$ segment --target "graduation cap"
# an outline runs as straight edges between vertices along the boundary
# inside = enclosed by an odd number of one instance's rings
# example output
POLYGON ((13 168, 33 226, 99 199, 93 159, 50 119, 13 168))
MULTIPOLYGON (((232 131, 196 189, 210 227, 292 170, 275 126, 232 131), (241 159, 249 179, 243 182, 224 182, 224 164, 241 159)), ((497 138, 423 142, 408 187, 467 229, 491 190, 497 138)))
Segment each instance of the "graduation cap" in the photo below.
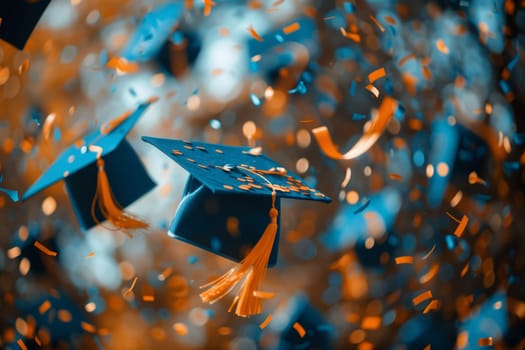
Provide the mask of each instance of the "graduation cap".
POLYGON ((22 51, 28 39, 51 0, 2 0, 0 3, 0 38, 8 42, 22 51))
POLYGON ((123 211, 124 208, 152 189, 155 185, 144 168, 139 158, 125 137, 139 118, 155 99, 142 104, 134 111, 130 111, 102 125, 98 130, 66 149, 27 191, 24 195, 23 200, 28 198, 64 178, 70 199, 82 229, 86 230, 106 220, 110 222, 115 228, 123 230, 145 228, 149 227, 146 223, 123 211))
POLYGON ((235 299, 231 309, 237 303, 235 314, 241 316, 250 316, 261 312, 261 294, 259 290, 267 267, 275 263, 277 256, 280 198, 311 200, 330 202, 329 198, 315 189, 304 184, 298 176, 288 171, 277 163, 264 155, 257 148, 239 147, 148 137, 142 139, 155 146, 190 173, 177 213, 171 224, 169 234, 176 238, 240 263, 220 278, 204 287, 211 287, 200 295, 204 302, 213 303, 225 295, 245 277, 240 293, 235 299))

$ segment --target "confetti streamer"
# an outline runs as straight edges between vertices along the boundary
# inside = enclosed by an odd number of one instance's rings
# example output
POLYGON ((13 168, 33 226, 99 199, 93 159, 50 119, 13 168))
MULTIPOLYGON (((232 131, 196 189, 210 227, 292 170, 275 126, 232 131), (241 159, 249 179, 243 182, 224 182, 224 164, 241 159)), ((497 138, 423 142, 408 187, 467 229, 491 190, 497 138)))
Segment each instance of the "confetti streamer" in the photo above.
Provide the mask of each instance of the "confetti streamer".
POLYGON ((338 160, 348 160, 353 159, 363 154, 371 148, 379 138, 388 124, 397 106, 397 102, 393 99, 389 97, 385 97, 379 108, 377 115, 370 126, 352 148, 344 154, 340 153, 334 144, 331 138, 327 127, 324 126, 313 129, 312 131, 323 152, 330 158, 338 160))

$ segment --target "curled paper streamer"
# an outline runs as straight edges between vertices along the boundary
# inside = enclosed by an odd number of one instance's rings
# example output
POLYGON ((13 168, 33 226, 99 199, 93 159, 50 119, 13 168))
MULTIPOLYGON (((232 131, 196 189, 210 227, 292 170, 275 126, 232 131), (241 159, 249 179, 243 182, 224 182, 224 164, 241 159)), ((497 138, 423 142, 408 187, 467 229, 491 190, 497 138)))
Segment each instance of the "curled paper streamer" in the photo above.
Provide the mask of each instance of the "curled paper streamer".
POLYGON ((380 105, 377 116, 372 122, 371 126, 364 133, 352 148, 344 154, 340 153, 336 146, 334 145, 327 127, 323 126, 313 129, 312 131, 322 151, 330 158, 338 160, 348 160, 353 159, 361 155, 370 149, 379 138, 388 124, 398 105, 397 101, 390 97, 385 97, 380 105))

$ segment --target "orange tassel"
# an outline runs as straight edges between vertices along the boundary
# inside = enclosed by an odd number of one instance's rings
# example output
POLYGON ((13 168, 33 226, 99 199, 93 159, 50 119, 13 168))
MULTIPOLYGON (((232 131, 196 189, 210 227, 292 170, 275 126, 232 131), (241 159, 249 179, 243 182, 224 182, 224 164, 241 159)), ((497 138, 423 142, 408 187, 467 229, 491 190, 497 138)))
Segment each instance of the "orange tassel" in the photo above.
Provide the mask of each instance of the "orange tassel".
POLYGON ((98 170, 97 189, 92 205, 92 215, 96 222, 99 223, 95 214, 95 206, 97 203, 102 216, 118 229, 121 230, 130 236, 130 234, 126 231, 129 229, 147 229, 149 225, 137 218, 123 211, 122 207, 117 202, 112 191, 107 175, 104 169, 104 160, 98 157, 97 162, 98 170))
POLYGON ((260 292, 260 288, 265 275, 269 259, 275 239, 278 227, 277 223, 278 211, 274 206, 275 198, 275 192, 272 196, 273 203, 269 213, 270 221, 263 234, 257 243, 246 257, 236 266, 231 269, 221 277, 201 287, 204 288, 211 287, 200 295, 203 302, 212 303, 216 302, 230 292, 240 281, 244 279, 240 287, 240 291, 234 299, 229 311, 235 307, 235 314, 242 317, 246 317, 262 313, 262 299, 265 297, 260 292))

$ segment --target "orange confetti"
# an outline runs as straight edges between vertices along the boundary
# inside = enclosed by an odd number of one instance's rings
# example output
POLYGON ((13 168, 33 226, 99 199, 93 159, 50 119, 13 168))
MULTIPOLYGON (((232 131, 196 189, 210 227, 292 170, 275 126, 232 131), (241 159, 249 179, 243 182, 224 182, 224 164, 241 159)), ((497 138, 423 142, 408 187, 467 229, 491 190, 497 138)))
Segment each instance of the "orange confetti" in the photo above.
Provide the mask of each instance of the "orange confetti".
POLYGON ((423 302, 424 301, 432 298, 432 292, 429 290, 426 291, 413 298, 413 302, 414 306, 415 306, 423 302))
POLYGON ((439 270, 439 263, 437 263, 433 265, 427 273, 421 276, 419 280, 421 284, 427 283, 428 282, 434 278, 439 270))
POLYGON ((372 83, 373 83, 377 80, 384 77, 386 74, 386 72, 384 68, 379 68, 368 75, 369 82, 372 83))
POLYGON ((138 277, 135 276, 130 287, 125 291, 123 295, 126 296, 131 293, 132 293, 133 290, 138 280, 138 277))
POLYGON ((326 126, 319 127, 312 130, 314 136, 323 152, 330 158, 340 160, 348 160, 353 159, 363 154, 371 148, 379 138, 388 124, 397 106, 397 101, 389 97, 385 97, 378 110, 377 117, 373 120, 371 125, 352 148, 344 154, 341 154, 333 142, 326 126))
POLYGON ((297 22, 295 22, 289 25, 284 27, 283 30, 284 34, 288 35, 299 30, 300 28, 300 24, 297 22))
POLYGON ((400 181, 398 180, 402 180, 403 177, 400 175, 396 173, 390 173, 389 176, 390 179, 400 181))
POLYGON ((17 343, 19 346, 21 350, 28 350, 27 346, 25 344, 22 339, 19 339, 18 338, 17 343))
POLYGON ((266 328, 267 325, 271 322, 272 318, 272 314, 269 314, 265 319, 259 326, 259 327, 261 330, 265 328, 266 328))
POLYGON ((461 272, 461 277, 464 277, 468 271, 469 267, 469 263, 467 263, 464 267, 461 272))
POLYGON ((341 33, 343 36, 352 40, 357 43, 359 43, 361 40, 361 38, 359 34, 355 33, 347 32, 342 26, 340 29, 341 33))
POLYGON ((465 215, 464 214, 461 220, 459 220, 449 213, 447 212, 446 214, 452 219, 458 223, 458 225, 454 232, 454 235, 459 238, 460 237, 461 237, 466 228, 467 225, 469 220, 467 216, 465 215))
POLYGON ((263 39, 256 31, 253 27, 254 26, 250 26, 248 29, 248 31, 253 38, 258 41, 261 42, 263 41, 263 39))
POLYGON ((54 113, 50 113, 46 118, 43 124, 42 128, 42 132, 46 141, 49 139, 52 129, 54 122, 56 118, 56 114, 54 113))
POLYGON ((306 332, 302 325, 300 323, 296 322, 293 325, 293 327, 297 332, 302 339, 305 336, 306 332))
POLYGON ((378 89, 374 85, 370 84, 364 87, 370 92, 377 98, 379 98, 380 93, 378 89))
POLYGON ((121 57, 113 57, 107 62, 106 67, 111 69, 115 69, 116 70, 118 74, 131 74, 135 73, 139 71, 139 66, 138 64, 134 62, 130 62, 126 59, 121 57))
POLYGON ((438 39, 436 43, 436 46, 439 51, 444 54, 449 54, 449 50, 445 43, 443 39, 438 39))
POLYGON ((425 254, 422 258, 422 260, 425 260, 429 258, 436 248, 436 245, 434 244, 430 250, 430 251, 425 254))
POLYGON ((493 344, 493 337, 487 337, 485 338, 479 338, 478 341, 478 346, 492 346, 493 344))
POLYGON ((39 307, 39 313, 42 314, 46 313, 51 307, 51 304, 49 300, 45 300, 39 307))
POLYGON ((58 255, 58 253, 49 249, 42 244, 38 241, 34 241, 34 246, 45 254, 49 256, 53 256, 54 257, 58 255))
POLYGON ((81 325, 82 329, 89 333, 96 333, 96 327, 93 325, 89 323, 82 321, 81 320, 81 325))
POLYGON ((22 64, 18 67, 18 74, 21 75, 28 70, 30 66, 30 62, 29 59, 25 59, 22 64))
POLYGON ((383 26, 381 24, 374 16, 370 16, 370 18, 374 24, 382 31, 380 32, 384 32, 385 30, 383 26))
POLYGON ((411 53, 413 54, 408 54, 402 58, 400 59, 399 63, 399 67, 401 67, 408 61, 416 58, 415 54, 411 53))
POLYGON ((211 13, 212 7, 216 5, 216 3, 212 0, 203 0, 204 4, 203 15, 205 16, 209 16, 211 13))
POLYGON ((373 330, 377 329, 381 326, 382 318, 378 316, 366 316, 368 317, 364 317, 361 323, 361 328, 365 330, 373 330))
POLYGON ((170 276, 173 271, 172 267, 167 267, 169 268, 164 269, 162 273, 160 274, 159 274, 158 278, 160 281, 164 281, 165 280, 170 276))
POLYGON ((155 300, 154 295, 143 295, 142 298, 143 301, 146 302, 153 302, 155 300))
POLYGON ((395 258, 395 263, 398 264, 413 264, 414 262, 414 257, 412 256, 400 256, 395 258))

